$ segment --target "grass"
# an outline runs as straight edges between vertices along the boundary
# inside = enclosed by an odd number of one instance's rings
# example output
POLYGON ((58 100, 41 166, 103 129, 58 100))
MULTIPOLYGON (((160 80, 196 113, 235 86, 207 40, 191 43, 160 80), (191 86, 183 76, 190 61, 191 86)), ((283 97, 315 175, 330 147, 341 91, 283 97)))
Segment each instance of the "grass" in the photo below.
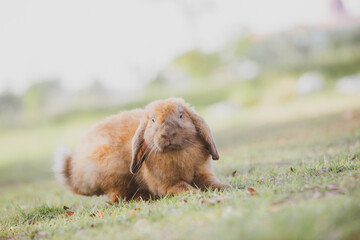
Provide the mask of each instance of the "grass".
MULTIPOLYGON (((214 163, 215 172, 222 181, 229 183, 235 188, 229 192, 210 191, 164 198, 154 201, 122 202, 118 205, 109 205, 104 197, 85 197, 73 195, 53 180, 50 169, 52 151, 60 141, 73 146, 81 133, 102 115, 80 121, 68 119, 65 124, 57 122, 32 128, 7 130, 0 137, 1 162, 0 166, 0 239, 87 239, 91 238, 112 239, 303 239, 360 239, 360 233, 360 119, 357 117, 349 119, 344 117, 343 112, 349 108, 348 101, 360 103, 359 96, 347 97, 327 106, 323 103, 336 101, 319 96, 320 101, 301 99, 280 107, 267 109, 265 113, 277 111, 278 116, 254 120, 251 116, 259 117, 264 112, 264 108, 246 111, 239 115, 240 119, 247 114, 241 121, 229 120, 229 126, 213 127, 222 158, 214 163), (296 112, 296 117, 287 116, 296 112), (71 209, 65 210, 64 205, 71 209)), ((350 107, 360 108, 356 103, 350 107)))

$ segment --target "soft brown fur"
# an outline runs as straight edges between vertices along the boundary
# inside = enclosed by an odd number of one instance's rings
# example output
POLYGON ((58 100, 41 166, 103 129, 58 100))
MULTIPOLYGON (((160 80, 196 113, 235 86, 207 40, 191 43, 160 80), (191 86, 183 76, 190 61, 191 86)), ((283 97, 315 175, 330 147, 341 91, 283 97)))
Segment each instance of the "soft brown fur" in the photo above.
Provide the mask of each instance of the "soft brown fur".
POLYGON ((219 159, 216 146, 209 127, 203 119, 180 98, 170 98, 165 100, 161 100, 150 103, 145 110, 139 109, 122 112, 106 119, 92 127, 81 139, 73 156, 68 156, 63 161, 63 169, 59 173, 65 180, 65 184, 75 193, 88 196, 106 194, 111 202, 118 202, 119 197, 126 200, 171 195, 177 194, 187 191, 191 191, 211 189, 228 189, 232 186, 220 182, 213 173, 211 165, 211 155, 214 160, 219 159))

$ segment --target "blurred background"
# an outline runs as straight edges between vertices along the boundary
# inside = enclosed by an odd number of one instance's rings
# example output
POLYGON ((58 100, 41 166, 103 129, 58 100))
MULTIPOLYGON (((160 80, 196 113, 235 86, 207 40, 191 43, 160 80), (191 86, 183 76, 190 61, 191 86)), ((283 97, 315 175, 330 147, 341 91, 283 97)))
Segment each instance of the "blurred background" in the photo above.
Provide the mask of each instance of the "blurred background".
MULTIPOLYGON (((151 100, 172 96, 180 96, 193 105, 209 122, 215 132, 234 126, 262 125, 343 111, 345 119, 357 117, 360 104, 360 0, 275 0, 271 1, 251 0, 182 0, 84 1, 13 0, 0 2, 0 167, 4 182, 17 181, 9 172, 21 171, 23 177, 29 168, 36 169, 45 162, 50 169, 50 156, 56 145, 62 142, 73 147, 80 136, 91 124, 121 110, 144 106, 151 100)), ((50 174, 47 167, 43 172, 46 176, 50 174)), ((37 169, 37 177, 42 176, 37 169)))

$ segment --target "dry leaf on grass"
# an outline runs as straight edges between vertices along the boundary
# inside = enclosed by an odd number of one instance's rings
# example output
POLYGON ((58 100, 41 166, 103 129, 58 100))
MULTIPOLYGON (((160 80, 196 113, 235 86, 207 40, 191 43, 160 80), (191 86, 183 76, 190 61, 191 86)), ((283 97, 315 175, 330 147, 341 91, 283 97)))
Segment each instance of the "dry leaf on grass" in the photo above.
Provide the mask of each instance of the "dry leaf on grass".
POLYGON ((98 212, 97 210, 97 214, 99 218, 104 218, 104 213, 103 212, 99 210, 98 212))
POLYGON ((257 192, 255 188, 251 187, 247 189, 247 193, 251 196, 253 196, 257 194, 257 192))
POLYGON ((135 210, 133 209, 131 210, 130 210, 128 214, 129 214, 130 217, 134 217, 135 215, 135 210))
POLYGON ((234 170, 231 175, 233 176, 231 177, 235 177, 237 173, 237 172, 238 171, 234 170))
POLYGON ((70 216, 74 215, 74 212, 70 210, 67 210, 65 213, 66 218, 67 217, 72 217, 70 216))
POLYGON ((74 211, 73 211, 68 207, 64 205, 63 208, 66 212, 65 213, 66 218, 67 217, 72 217, 70 216, 74 215, 74 211))
POLYGON ((103 218, 104 217, 104 213, 102 211, 98 210, 95 214, 95 212, 93 212, 90 214, 89 215, 90 217, 94 217, 98 216, 99 218, 103 218))

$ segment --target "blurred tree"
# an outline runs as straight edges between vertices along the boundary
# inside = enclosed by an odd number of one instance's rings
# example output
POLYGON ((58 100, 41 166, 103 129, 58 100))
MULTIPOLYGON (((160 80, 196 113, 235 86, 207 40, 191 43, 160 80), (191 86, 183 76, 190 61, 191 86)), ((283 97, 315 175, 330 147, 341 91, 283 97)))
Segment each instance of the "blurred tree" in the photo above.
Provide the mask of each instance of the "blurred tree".
POLYGON ((4 93, 0 95, 0 127, 6 126, 10 124, 11 123, 17 123, 21 120, 19 118, 21 114, 23 106, 22 103, 21 99, 17 96, 14 95, 9 92, 4 92, 4 93))
POLYGON ((56 79, 54 80, 42 81, 31 85, 23 96, 25 112, 27 119, 30 120, 36 119, 40 112, 41 107, 46 103, 48 99, 52 97, 53 94, 61 89, 60 84, 60 80, 56 79))
POLYGON ((218 53, 210 54, 204 54, 197 50, 193 50, 175 59, 174 64, 182 68, 183 69, 192 76, 199 79, 203 79, 209 75, 220 63, 220 58, 218 53))

